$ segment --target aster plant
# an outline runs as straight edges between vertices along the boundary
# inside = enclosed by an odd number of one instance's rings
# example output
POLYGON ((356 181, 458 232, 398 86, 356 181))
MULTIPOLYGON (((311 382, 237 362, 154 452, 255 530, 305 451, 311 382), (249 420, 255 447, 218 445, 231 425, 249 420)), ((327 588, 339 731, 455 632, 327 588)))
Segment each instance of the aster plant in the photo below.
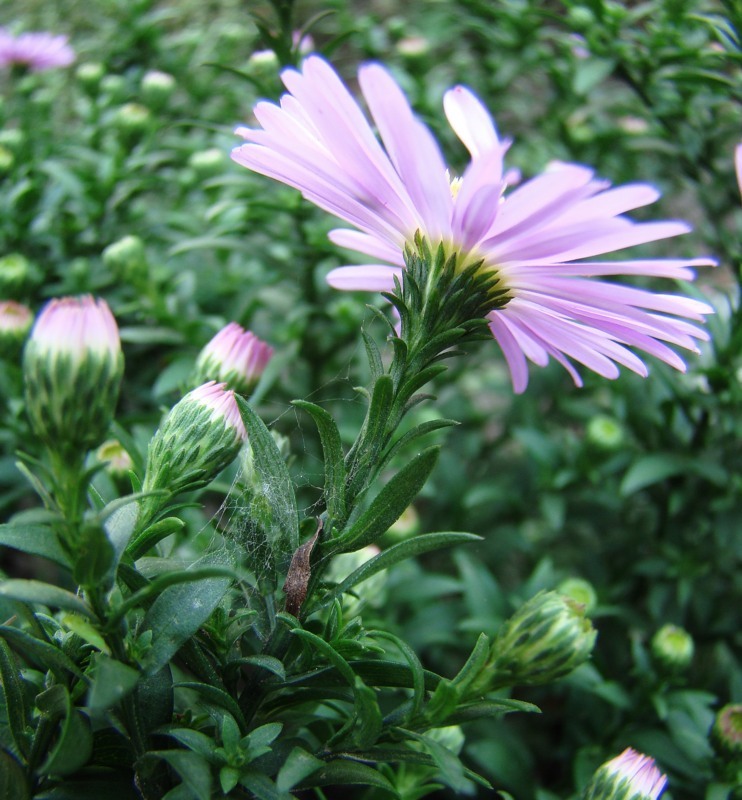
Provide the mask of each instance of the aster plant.
MULTIPOLYGON (((366 416, 352 438, 323 406, 301 398, 293 406, 315 424, 323 453, 321 497, 305 509, 282 442, 247 399, 274 352, 252 333, 231 322, 204 347, 193 366, 189 392, 167 409, 150 437, 114 421, 123 370, 122 335, 106 302, 87 296, 52 300, 40 313, 24 349, 23 368, 31 445, 19 464, 44 505, 0 527, 0 544, 49 559, 58 571, 58 581, 7 579, 0 591, 12 614, 0 630, 0 673, 8 723, 1 728, 0 775, 8 797, 35 798, 111 796, 149 800, 208 800, 223 797, 287 800, 308 789, 322 799, 322 787, 364 786, 368 792, 417 800, 445 785, 458 794, 492 786, 459 760, 466 723, 538 710, 510 693, 563 679, 589 662, 597 635, 585 609, 596 602, 591 586, 571 584, 571 590, 535 592, 502 626, 481 632, 459 669, 443 675, 426 669, 412 646, 395 632, 366 624, 363 615, 392 567, 408 559, 478 539, 458 530, 415 534, 389 545, 382 538, 416 498, 437 463, 440 446, 428 446, 405 458, 430 433, 457 423, 436 417, 406 427, 412 409, 432 398, 422 390, 433 380, 443 381, 447 361, 493 336, 504 354, 516 393, 526 391, 529 361, 542 367, 552 357, 580 384, 579 366, 613 379, 622 365, 644 377, 648 367, 635 350, 685 370, 675 347, 694 352, 708 334, 699 324, 713 310, 700 300, 604 280, 611 277, 686 279, 711 260, 672 258, 593 260, 609 253, 686 233, 684 222, 637 222, 625 214, 658 198, 655 188, 641 184, 612 188, 585 166, 561 163, 524 182, 503 163, 508 148, 481 102, 467 88, 455 87, 444 98, 445 115, 472 159, 460 178, 447 168, 438 145, 389 73, 377 63, 361 68, 358 79, 376 131, 328 63, 315 55, 282 75, 289 94, 254 108, 259 128, 242 127, 234 161, 300 190, 309 201, 354 227, 331 232, 332 243, 369 257, 371 264, 334 268, 327 277, 333 288, 381 292, 393 312, 375 311, 388 335, 388 353, 364 330, 371 382, 360 390, 366 416), (107 497, 97 483, 111 444, 132 491, 107 497), (198 557, 185 532, 192 509, 210 503, 209 542, 198 557)), ((652 760, 630 749, 601 767, 583 795, 594 800, 657 800, 666 782, 652 760)), ((106 249, 102 259, 124 274, 144 265, 144 243, 130 235, 106 249)))

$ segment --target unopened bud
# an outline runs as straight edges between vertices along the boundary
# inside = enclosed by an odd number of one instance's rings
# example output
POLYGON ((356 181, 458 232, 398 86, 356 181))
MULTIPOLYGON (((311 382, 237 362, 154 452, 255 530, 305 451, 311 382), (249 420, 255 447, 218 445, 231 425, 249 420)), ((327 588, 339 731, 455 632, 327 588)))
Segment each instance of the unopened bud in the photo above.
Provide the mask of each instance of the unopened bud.
POLYGON ((156 109, 162 108, 167 102, 173 93, 176 86, 175 78, 170 74, 156 70, 151 70, 144 74, 141 84, 142 96, 145 103, 150 107, 156 109))
POLYGON ((228 160, 225 152, 218 148, 208 148, 208 149, 192 153, 188 160, 188 166, 202 179, 208 178, 223 173, 228 160))
POLYGON ((273 349, 251 332, 244 330, 239 324, 232 322, 223 328, 202 350, 197 359, 191 384, 198 385, 210 380, 224 382, 232 389, 242 394, 249 394, 255 386, 263 373, 273 353, 273 349))
POLYGON ((493 685, 508 686, 519 684, 541 684, 550 682, 566 676, 590 657, 597 635, 585 613, 584 606, 561 594, 552 592, 541 592, 529 600, 501 627, 492 646, 493 685))
POLYGON ((21 352, 25 340, 33 322, 33 313, 25 306, 13 301, 0 301, 0 357, 10 360, 16 360, 21 352))
POLYGON ((677 626, 668 624, 659 629, 651 639, 651 653, 658 666, 663 670, 670 673, 676 673, 685 670, 691 663, 694 652, 694 643, 690 634, 682 628, 677 626))
POLYGON ((624 436, 623 430, 618 421, 611 417, 603 415, 599 415, 592 418, 588 423, 586 433, 587 441, 592 445, 597 448, 608 451, 616 450, 622 444, 624 436))
POLYGON ((564 580, 557 588, 558 592, 571 598, 584 607, 586 614, 590 614, 597 605, 597 595, 595 590, 590 582, 581 578, 574 577, 564 580))
POLYGON ((114 123, 121 133, 128 136, 134 136, 143 133, 149 126, 151 119, 151 115, 148 109, 144 106, 137 103, 131 102, 123 105, 117 109, 114 115, 114 123))
POLYGON ((106 99, 111 103, 118 103, 123 101, 127 96, 128 92, 126 80, 121 75, 110 74, 103 77, 100 84, 102 92, 106 95, 106 99))
POLYGON ((728 704, 719 710, 712 728, 712 739, 718 751, 725 757, 735 762, 742 762, 742 704, 728 704))
POLYGON ((148 266, 144 244, 138 236, 128 235, 106 247, 103 251, 102 256, 104 264, 121 280, 136 286, 146 280, 148 273, 148 266))
MULTIPOLYGON (((163 489, 173 493, 206 485, 234 460, 247 437, 244 425, 233 392, 212 381, 192 390, 172 408, 149 444, 145 477, 142 488, 144 492, 163 489)), ((144 500, 140 509, 140 516, 149 519, 162 503, 162 497, 151 497, 144 500)))
POLYGON ((32 286, 40 281, 39 270, 30 263, 26 257, 18 253, 11 253, 0 258, 0 296, 13 297, 21 296, 32 286))
POLYGON ((17 128, 5 128, 0 131, 0 145, 15 153, 26 143, 26 136, 24 132, 17 128))
POLYGON ((623 753, 602 765, 595 773, 583 796, 583 800, 657 800, 664 790, 667 779, 656 766, 653 759, 628 747, 623 753))
POLYGON ((75 73, 78 80, 85 90, 93 95, 97 90, 105 73, 105 68, 101 63, 95 62, 85 62, 78 66, 75 73))
POLYGON ((89 296, 55 299, 50 301, 40 313, 25 348, 23 364, 27 410, 34 431, 52 449, 58 451, 88 449, 102 440, 113 416, 123 371, 123 359, 117 325, 106 302, 89 296))
POLYGON ((96 452, 96 456, 98 460, 106 465, 105 470, 113 479, 124 479, 134 467, 131 456, 118 440, 112 439, 100 445, 96 452))
POLYGON ((1 145, 0 146, 0 174, 4 174, 10 171, 13 167, 15 163, 15 159, 13 153, 7 148, 1 145))

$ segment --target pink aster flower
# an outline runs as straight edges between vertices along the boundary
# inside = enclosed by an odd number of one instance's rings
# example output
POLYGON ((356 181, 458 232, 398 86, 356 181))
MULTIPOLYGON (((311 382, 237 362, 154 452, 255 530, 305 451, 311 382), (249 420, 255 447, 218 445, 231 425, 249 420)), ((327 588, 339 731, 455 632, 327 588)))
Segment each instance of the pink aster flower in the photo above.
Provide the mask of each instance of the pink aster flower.
POLYGON ((299 70, 286 69, 281 76, 288 91, 278 105, 261 101, 253 111, 261 127, 236 129, 246 142, 232 151, 235 162, 298 189, 308 200, 356 228, 331 231, 333 243, 372 257, 369 264, 337 268, 328 275, 330 285, 345 290, 391 291, 404 265, 403 252, 418 230, 434 246, 441 242, 449 253, 459 253, 464 264, 483 259, 483 269, 493 271, 507 292, 505 304, 488 314, 489 327, 507 359, 516 393, 524 391, 528 380, 527 360, 544 367, 551 356, 567 369, 578 386, 582 383, 573 361, 607 378, 617 378, 620 364, 644 376, 648 367, 629 347, 637 348, 683 371, 686 365, 668 344, 698 352, 695 341, 708 339, 706 332, 686 319, 700 321, 713 310, 703 302, 676 295, 660 294, 600 279, 609 276, 642 276, 692 280, 692 267, 714 264, 707 259, 594 260, 596 256, 688 232, 690 226, 680 221, 635 223, 624 212, 654 202, 660 194, 651 185, 634 184, 613 188, 583 165, 560 163, 511 191, 502 160, 511 142, 501 139, 487 110, 471 91, 459 85, 446 93, 443 108, 452 127, 472 157, 461 177, 452 179, 438 145, 428 128, 414 115, 401 89, 382 66, 372 63, 359 69, 360 86, 381 143, 362 111, 332 68, 319 56, 311 56, 299 70))
POLYGON ((68 43, 68 37, 64 35, 56 35, 46 32, 31 32, 14 36, 5 29, 0 27, 0 67, 18 65, 27 67, 33 71, 41 71, 58 67, 67 67, 75 60, 75 53, 68 43))
POLYGON ((656 766, 653 759, 628 747, 623 753, 602 765, 596 772, 584 795, 585 800, 657 800, 666 787, 667 779, 656 766))
POLYGON ((106 302, 102 299, 96 299, 89 295, 76 297, 53 298, 39 314, 31 335, 34 345, 39 351, 55 356, 70 356, 76 361, 81 361, 89 354, 117 360, 120 356, 121 346, 117 324, 106 302))
POLYGON ((273 348, 249 331, 245 331, 238 323, 232 322, 226 326, 203 348, 196 361, 194 382, 200 383, 213 379, 222 381, 241 393, 246 394, 254 388, 264 371, 273 354, 273 348))

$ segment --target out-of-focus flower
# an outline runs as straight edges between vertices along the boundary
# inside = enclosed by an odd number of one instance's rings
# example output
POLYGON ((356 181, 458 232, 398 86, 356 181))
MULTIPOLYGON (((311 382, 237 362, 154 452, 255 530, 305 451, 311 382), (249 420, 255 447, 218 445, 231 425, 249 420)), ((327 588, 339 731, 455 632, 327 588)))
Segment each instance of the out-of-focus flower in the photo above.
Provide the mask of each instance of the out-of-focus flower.
POLYGON ((718 710, 712 730, 712 739, 720 753, 733 761, 742 763, 742 704, 729 704, 718 710))
POLYGON ((76 77, 87 91, 92 93, 96 91, 101 81, 105 74, 105 69, 102 63, 94 62, 84 62, 78 66, 75 72, 76 77))
POLYGON ((114 413, 123 371, 123 358, 117 325, 106 301, 87 296, 56 299, 50 301, 39 314, 25 348, 23 364, 27 411, 34 430, 49 447, 58 451, 87 449, 98 444, 104 436, 114 413))
POLYGON ((215 380, 226 383, 230 388, 242 394, 248 394, 254 388, 265 369, 273 353, 273 348, 261 340, 250 331, 245 331, 239 324, 232 322, 223 328, 202 350, 197 359, 191 383, 196 386, 209 380, 215 380))
POLYGON ((136 286, 142 285, 148 277, 148 265, 144 243, 139 236, 127 235, 104 248, 102 255, 103 262, 119 279, 136 286))
POLYGON ((451 126, 470 152, 471 162, 460 178, 453 178, 429 129, 414 115, 401 89, 384 68, 375 63, 360 68, 359 83, 383 144, 383 149, 365 116, 333 69, 320 56, 306 58, 301 70, 286 69, 281 76, 288 90, 280 105, 262 101, 253 109, 261 128, 238 127, 237 132, 247 141, 232 152, 235 162, 300 190, 307 199, 358 229, 331 231, 333 243, 373 258, 369 264, 336 268, 327 277, 332 286, 345 290, 391 291, 404 266, 404 251, 419 231, 434 248, 440 243, 461 269, 478 262, 496 278, 499 292, 487 321, 508 362, 516 392, 524 392, 528 379, 527 359, 542 367, 553 357, 581 384, 574 360, 608 379, 619 376, 619 364, 645 376, 648 367, 629 347, 640 349, 683 371, 686 365, 666 343, 697 352, 696 339, 707 340, 707 332, 679 317, 700 320, 713 309, 696 299, 653 292, 599 279, 611 275, 693 279, 692 267, 713 264, 711 260, 674 258, 609 261, 588 260, 606 253, 686 233, 690 227, 681 221, 635 223, 624 213, 657 200, 657 189, 641 183, 613 188, 583 165, 559 163, 508 193, 509 179, 502 165, 510 141, 501 140, 486 109, 471 91, 458 85, 444 95, 444 108, 451 126))
POLYGON ((694 651, 694 642, 690 634, 684 628, 669 624, 659 629, 652 638, 650 647, 652 655, 658 666, 666 672, 677 673, 687 668, 693 659, 694 651))
POLYGON ((596 415, 589 420, 586 430, 586 436, 588 443, 602 450, 611 451, 618 449, 621 445, 624 439, 624 432, 622 427, 618 421, 613 417, 602 415, 596 415))
POLYGON ((7 67, 15 65, 26 67, 33 71, 42 71, 54 68, 68 66, 75 61, 75 52, 68 43, 68 37, 64 35, 57 35, 47 32, 30 32, 14 36, 4 28, 0 28, 0 67, 7 67))
POLYGON ((528 601, 510 618, 503 623, 492 645, 489 682, 494 686, 532 685, 552 682, 567 675, 590 657, 597 635, 585 613, 585 607, 568 596, 553 591, 539 593, 528 601))
MULTIPOLYGON (((233 391, 227 389, 225 384, 211 381, 187 393, 170 411, 149 444, 145 476, 142 487, 144 492, 162 489, 172 493, 204 486, 216 477, 233 460, 248 437, 233 391)), ((164 502, 162 497, 155 496, 144 499, 140 505, 140 519, 149 520, 164 502)))
POLYGON ((205 178, 212 177, 221 173, 224 171, 226 160, 226 154, 222 149, 218 148, 207 148, 209 149, 196 151, 189 156, 188 164, 200 178, 205 178))
POLYGON ((12 301, 0 301, 0 357, 10 359, 16 359, 21 351, 23 343, 33 322, 33 314, 25 305, 12 301))
POLYGON ((583 800, 657 800, 666 786, 667 779, 656 766, 653 759, 628 747, 623 753, 602 765, 595 773, 583 796, 583 800))
POLYGON ((118 440, 111 439, 100 445, 96 452, 97 459, 106 464, 106 470, 113 479, 124 479, 134 467, 132 459, 129 453, 118 440))
POLYGON ((113 122, 122 134, 126 136, 135 136, 145 131, 148 127, 152 118, 149 110, 144 106, 138 103, 130 102, 119 107, 116 111, 113 117, 113 122))
POLYGON ((171 74, 156 70, 150 70, 143 76, 141 84, 142 95, 145 102, 151 107, 157 109, 161 108, 171 96, 176 86, 176 80, 171 74))

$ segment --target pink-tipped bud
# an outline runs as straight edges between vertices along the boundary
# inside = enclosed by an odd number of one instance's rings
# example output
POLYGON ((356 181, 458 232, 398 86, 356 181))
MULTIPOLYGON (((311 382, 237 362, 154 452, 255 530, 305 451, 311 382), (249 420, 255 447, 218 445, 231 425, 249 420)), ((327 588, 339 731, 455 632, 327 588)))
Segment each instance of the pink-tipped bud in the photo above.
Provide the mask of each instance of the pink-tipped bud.
MULTIPOLYGON (((212 381, 201 386, 188 393, 171 409, 149 444, 143 491, 165 490, 171 494, 201 487, 207 484, 234 460, 247 437, 243 421, 233 391, 212 381)), ((140 519, 149 521, 164 503, 162 495, 145 498, 140 507, 140 519)))
POLYGON ((68 448, 87 449, 100 443, 104 437, 114 412, 123 372, 123 356, 116 322, 106 302, 89 296, 55 299, 50 301, 39 314, 25 348, 23 365, 28 414, 34 431, 53 449, 62 451, 68 448))
POLYGON ((618 756, 603 764, 595 773, 583 796, 584 800, 657 800, 665 789, 667 778, 656 766, 653 759, 630 748, 628 748, 618 756))
POLYGON ((0 301, 0 357, 10 359, 18 358, 24 342, 33 322, 33 314, 26 306, 13 301, 0 301))
POLYGON ((213 380, 226 383, 230 388, 241 394, 249 394, 258 382, 273 354, 273 348, 261 340, 250 331, 245 331, 237 322, 232 322, 223 328, 203 349, 197 359, 192 380, 194 386, 206 381, 213 380))

